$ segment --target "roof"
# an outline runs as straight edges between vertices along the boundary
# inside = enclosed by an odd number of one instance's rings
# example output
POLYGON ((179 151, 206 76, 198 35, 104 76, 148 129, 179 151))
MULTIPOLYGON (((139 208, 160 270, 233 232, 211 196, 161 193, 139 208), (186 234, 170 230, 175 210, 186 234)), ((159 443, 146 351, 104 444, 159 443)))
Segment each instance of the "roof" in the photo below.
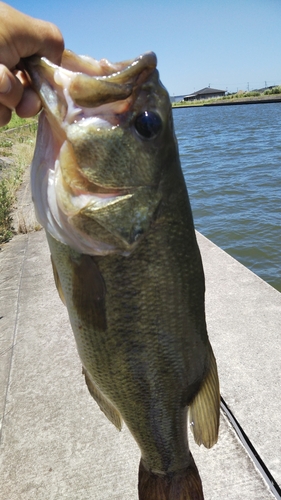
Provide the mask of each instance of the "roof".
POLYGON ((217 93, 223 93, 227 92, 225 90, 221 90, 208 87, 206 87, 204 88, 186 96, 185 97, 195 96, 200 95, 205 95, 217 93))

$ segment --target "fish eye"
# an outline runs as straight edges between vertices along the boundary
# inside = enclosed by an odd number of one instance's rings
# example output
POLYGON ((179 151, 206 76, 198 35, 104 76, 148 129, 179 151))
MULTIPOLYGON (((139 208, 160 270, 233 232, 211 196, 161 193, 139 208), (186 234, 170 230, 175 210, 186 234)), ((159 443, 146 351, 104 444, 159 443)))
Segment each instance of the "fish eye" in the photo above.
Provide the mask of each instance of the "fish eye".
POLYGON ((144 111, 144 112, 140 114, 136 117, 135 124, 135 128, 139 135, 146 139, 151 139, 155 137, 158 133, 162 127, 162 123, 161 119, 159 115, 153 112, 148 111, 144 111))

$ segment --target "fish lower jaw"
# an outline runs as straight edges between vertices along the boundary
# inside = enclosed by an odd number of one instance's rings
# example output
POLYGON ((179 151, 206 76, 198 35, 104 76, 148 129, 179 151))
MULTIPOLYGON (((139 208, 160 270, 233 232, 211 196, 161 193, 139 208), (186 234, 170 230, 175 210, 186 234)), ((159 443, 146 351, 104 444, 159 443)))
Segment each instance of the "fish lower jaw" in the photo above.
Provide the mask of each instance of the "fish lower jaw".
MULTIPOLYGON (((67 97, 66 99, 67 103, 67 109, 65 117, 62 123, 62 127, 67 133, 67 131, 71 125, 79 125, 79 127, 85 128, 90 126, 93 131, 94 128, 97 132, 101 130, 110 130, 116 128, 117 124, 116 125, 116 120, 112 118, 110 122, 100 116, 95 116, 96 110, 95 108, 83 108, 76 105, 71 99, 67 97)), ((65 96, 68 92, 64 91, 65 96)))
POLYGON ((71 187, 72 194, 77 197, 86 195, 98 198, 104 198, 108 199, 109 198, 114 198, 128 193, 128 192, 117 188, 115 189, 110 189, 106 190, 106 188, 101 188, 101 191, 95 191, 94 189, 90 191, 86 191, 77 187, 73 186, 75 187, 71 187))
POLYGON ((73 123, 77 124, 77 123, 82 127, 94 126, 94 127, 98 133, 101 129, 114 130, 118 125, 119 127, 118 123, 117 125, 112 124, 106 120, 96 116, 87 116, 88 112, 82 111, 82 115, 77 115, 73 122, 73 123))
POLYGON ((68 107, 66 116, 61 126, 67 131, 71 125, 77 125, 82 128, 91 127, 91 130, 97 132, 104 130, 113 130, 119 126, 114 116, 109 120, 104 119, 100 116, 93 116, 96 110, 91 108, 80 108, 73 105, 68 107))
POLYGON ((96 195, 92 194, 81 194, 78 196, 70 196, 70 203, 67 205, 63 203, 58 200, 58 205, 65 215, 69 216, 74 215, 85 212, 86 210, 94 212, 101 209, 118 202, 122 200, 130 198, 133 195, 124 195, 100 193, 96 195))

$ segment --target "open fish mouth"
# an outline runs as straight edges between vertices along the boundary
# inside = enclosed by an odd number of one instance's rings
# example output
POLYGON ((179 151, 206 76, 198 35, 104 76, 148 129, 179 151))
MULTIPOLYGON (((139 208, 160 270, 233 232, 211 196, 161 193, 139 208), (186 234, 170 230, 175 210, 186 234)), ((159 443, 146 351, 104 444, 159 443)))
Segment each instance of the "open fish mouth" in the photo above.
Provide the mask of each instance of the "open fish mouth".
MULTIPOLYGON (((25 66, 33 86, 40 96, 44 111, 40 119, 37 143, 32 170, 32 191, 39 222, 57 239, 84 253, 103 254, 115 251, 117 234, 109 239, 102 237, 103 242, 93 234, 96 230, 83 223, 83 228, 78 218, 85 218, 102 222, 106 210, 115 217, 119 209, 112 206, 117 204, 125 210, 126 202, 133 218, 130 229, 118 228, 125 252, 133 248, 136 241, 135 235, 141 234, 148 228, 148 220, 159 201, 155 193, 156 183, 145 174, 135 175, 131 162, 131 153, 125 153, 132 149, 131 140, 131 125, 147 100, 155 83, 159 86, 156 55, 152 52, 146 53, 135 59, 114 64, 104 59, 99 61, 87 56, 78 56, 70 51, 64 51, 61 66, 57 66, 44 57, 32 57, 25 60, 25 66), (124 150, 122 168, 113 166, 114 156, 120 157, 119 148, 124 150), (146 209, 138 207, 140 203, 146 205, 146 209)), ((154 112, 154 129, 161 130, 161 121, 154 112)), ((120 208, 119 220, 119 227, 122 216, 120 208)))
POLYGON ((31 77, 33 85, 39 93, 44 106, 61 121, 61 125, 65 125, 90 118, 95 120, 97 124, 103 126, 107 120, 114 125, 119 124, 114 116, 125 112, 131 105, 134 93, 155 69, 157 64, 156 55, 152 52, 146 53, 133 60, 117 63, 110 63, 106 58, 99 61, 87 56, 78 56, 68 50, 64 50, 61 66, 57 66, 44 57, 33 57, 25 60, 28 72, 31 77), (50 95, 55 92, 58 99, 50 99, 50 95), (107 103, 112 105, 106 108, 100 108, 107 103), (94 111, 96 116, 93 118, 94 111))

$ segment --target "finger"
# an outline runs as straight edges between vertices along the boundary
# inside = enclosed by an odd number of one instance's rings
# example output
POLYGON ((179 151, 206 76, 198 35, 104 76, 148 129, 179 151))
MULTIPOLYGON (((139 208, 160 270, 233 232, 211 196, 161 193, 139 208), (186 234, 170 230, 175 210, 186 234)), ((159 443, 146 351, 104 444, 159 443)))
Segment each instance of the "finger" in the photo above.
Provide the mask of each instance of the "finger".
POLYGON ((19 103, 22 97, 23 93, 23 87, 18 78, 15 77, 4 65, 0 64, 0 103, 11 110, 15 108, 19 103))
POLYGON ((39 20, 39 26, 40 40, 36 41, 37 48, 36 52, 32 52, 32 54, 35 53, 40 56, 44 56, 54 63, 59 65, 61 61, 62 53, 64 49, 64 41, 61 33, 57 26, 51 23, 39 20))
POLYGON ((24 90, 22 98, 20 102, 17 106, 16 109, 16 113, 22 118, 27 118, 31 117, 35 115, 40 111, 41 107, 41 102, 38 96, 34 90, 30 87, 28 87, 24 89, 24 90))
POLYGON ((56 64, 60 63, 61 57, 64 47, 64 41, 59 29, 54 24, 34 18, 20 12, 8 5, 0 1, 0 13, 2 38, 0 36, 0 62, 11 68, 17 65, 20 59, 35 54, 46 57, 56 64))
POLYGON ((19 103, 16 107, 16 113, 22 118, 27 118, 36 115, 40 111, 41 107, 41 101, 37 93, 33 90, 27 77, 26 73, 20 70, 16 70, 12 73, 19 79, 23 87, 23 94, 21 99, 19 103))
POLYGON ((10 121, 12 113, 12 111, 6 107, 4 105, 0 104, 0 127, 4 126, 5 125, 10 121))

